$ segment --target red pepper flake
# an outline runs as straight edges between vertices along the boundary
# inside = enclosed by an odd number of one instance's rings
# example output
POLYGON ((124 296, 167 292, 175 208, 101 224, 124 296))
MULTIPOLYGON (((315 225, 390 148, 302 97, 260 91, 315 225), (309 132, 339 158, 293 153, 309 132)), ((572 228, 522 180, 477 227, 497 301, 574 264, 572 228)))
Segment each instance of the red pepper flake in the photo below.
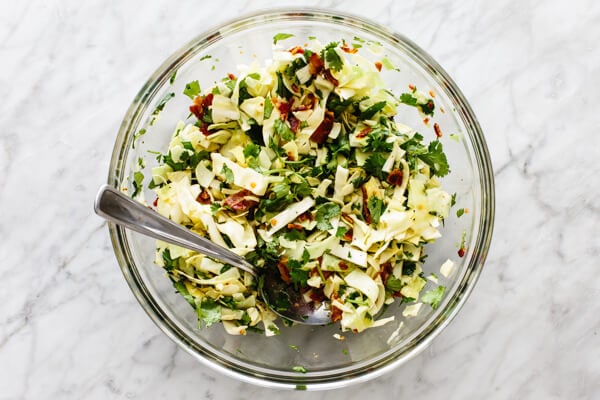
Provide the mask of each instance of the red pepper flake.
POLYGON ((440 106, 440 111, 441 113, 445 113, 445 109, 441 107, 440 106))
POLYGON ((391 184, 392 185, 401 186, 403 181, 403 171, 399 169, 394 169, 388 174, 387 181, 387 182, 391 184))
POLYGON ((381 62, 379 61, 375 61, 375 63, 374 63, 377 70, 380 71, 382 70, 382 66, 383 66, 381 62))
POLYGON ((211 202, 211 198, 209 193, 205 190, 201 191, 203 192, 200 192, 196 199, 197 202, 203 204, 210 204, 211 202))
POLYGON ((442 137, 442 133, 440 128, 438 124, 436 123, 434 123, 434 129, 435 133, 438 138, 442 137))
POLYGON ((339 84, 338 80, 334 78, 329 69, 326 69, 324 72, 324 77, 328 80, 335 86, 339 86, 339 84))
POLYGON ((291 48, 287 51, 294 55, 299 54, 304 54, 304 49, 300 46, 296 46, 291 48))
POLYGON ((223 205, 228 207, 238 212, 244 212, 248 210, 254 206, 258 204, 258 202, 254 200, 246 198, 249 196, 252 196, 252 192, 246 189, 240 191, 229 196, 224 200, 223 205))
POLYGON ((463 258, 466 252, 466 249, 463 247, 461 247, 458 251, 458 256, 462 258, 462 256, 463 258))
POLYGON ((429 122, 431 120, 427 117, 426 116, 423 120, 423 122, 426 126, 429 122))
POLYGON ((352 48, 348 46, 348 45, 344 43, 340 48, 345 52, 349 54, 354 54, 358 52, 358 49, 356 48, 352 48))
POLYGON ((414 84, 409 84, 408 87, 411 91, 415 91, 416 90, 416 86, 412 85, 414 84))
POLYGON ((158 197, 154 200, 153 205, 155 207, 159 206, 158 205, 158 201, 159 199, 158 197))
POLYGON ((309 71, 311 75, 315 75, 319 73, 323 70, 324 66, 323 60, 321 58, 317 53, 312 53, 309 58, 308 62, 309 66, 309 71))
POLYGON ((227 75, 230 80, 236 80, 236 78, 234 74, 230 73, 227 74, 227 75))
POLYGON ((367 126, 359 132, 356 136, 357 139, 363 138, 365 137, 371 132, 372 128, 368 126, 367 126))
POLYGON ((309 139, 314 142, 319 144, 323 144, 326 140, 333 126, 334 120, 334 113, 330 111, 325 111, 325 115, 323 120, 320 124, 311 135, 309 139))

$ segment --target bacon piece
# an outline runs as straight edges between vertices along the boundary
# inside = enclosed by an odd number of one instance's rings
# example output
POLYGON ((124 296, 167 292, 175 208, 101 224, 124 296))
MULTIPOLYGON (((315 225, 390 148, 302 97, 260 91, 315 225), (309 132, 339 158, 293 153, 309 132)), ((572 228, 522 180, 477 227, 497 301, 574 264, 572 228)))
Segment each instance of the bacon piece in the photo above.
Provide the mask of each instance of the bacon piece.
POLYGON ((287 226, 287 229, 303 230, 305 228, 301 225, 293 223, 289 223, 287 226))
POLYGON ((292 113, 288 114, 288 122, 289 120, 291 130, 295 133, 298 133, 300 125, 300 122, 292 113))
POLYGON ((253 196, 252 192, 246 189, 245 189, 231 195, 224 200, 223 205, 229 207, 235 211, 240 212, 244 212, 254 206, 258 204, 258 202, 254 200, 245 198, 248 196, 253 196))
POLYGON ((366 137, 370 132, 372 129, 371 127, 367 126, 359 132, 356 136, 357 139, 366 137))
POLYGON ((292 97, 289 102, 284 101, 278 102, 276 106, 279 111, 281 115, 280 117, 283 121, 287 120, 289 114, 294 102, 294 98, 292 97))
POLYGON ((230 73, 227 74, 227 75, 229 79, 233 81, 236 80, 236 76, 234 74, 230 73))
POLYGON ((300 46, 295 46, 287 51, 294 55, 299 54, 304 54, 304 49, 300 46))
POLYGON ((308 62, 309 66, 309 71, 311 75, 315 75, 319 73, 323 70, 324 66, 323 60, 321 58, 317 53, 312 53, 309 58, 308 62))
POLYGON ((347 263, 343 261, 339 261, 338 264, 339 268, 343 271, 347 270, 349 267, 347 263))
POLYGON ((322 288, 313 288, 309 296, 311 300, 318 303, 323 302, 326 298, 326 297, 322 288))
POLYGON ((354 54, 358 52, 358 49, 356 48, 352 48, 348 46, 348 45, 344 43, 340 48, 345 52, 350 54, 354 54))
POLYGON ((202 204, 209 204, 211 203, 211 199, 210 195, 206 190, 202 190, 202 192, 200 192, 196 199, 196 201, 202 204))
POLYGON ((438 138, 442 137, 442 133, 440 128, 438 124, 436 123, 434 123, 434 129, 435 133, 438 138))
POLYGON ((323 120, 320 124, 311 135, 309 139, 314 142, 319 144, 323 144, 326 140, 333 126, 334 120, 334 113, 330 111, 325 111, 325 115, 323 120))
POLYGON ((278 269, 280 273, 282 280, 286 283, 291 283, 291 278, 287 265, 288 259, 284 257, 279 260, 277 264, 278 269))
POLYGON ((348 241, 348 242, 352 241, 353 237, 353 230, 354 229, 350 228, 343 234, 342 238, 344 241, 348 241))
POLYGON ((201 96, 196 96, 193 100, 192 104, 189 108, 190 112, 194 114, 198 120, 202 120, 203 116, 207 112, 209 107, 212 106, 214 95, 210 93, 203 97, 201 96))
POLYGON ((299 222, 307 221, 312 221, 313 219, 313 217, 311 213, 310 212, 306 212, 301 214, 295 219, 299 222))
MULTIPOLYGON (((332 322, 336 322, 342 319, 342 310, 338 308, 334 305, 332 303, 331 308, 331 316, 332 322)), ((339 300, 339 296, 338 295, 335 291, 331 294, 331 298, 332 302, 335 300, 339 300)))
POLYGON ((379 61, 377 61, 374 63, 377 70, 380 71, 382 70, 382 66, 383 66, 381 62, 379 61))
POLYGON ((366 188, 364 185, 361 188, 362 196, 363 214, 365 221, 367 224, 371 224, 372 221, 369 209, 368 208, 368 198, 366 188))
POLYGON ((328 80, 335 86, 339 86, 339 82, 334 78, 329 69, 326 69, 324 72, 324 77, 328 80))
POLYGON ((403 171, 399 169, 394 169, 388 174, 387 181, 389 183, 392 185, 401 186, 403 181, 403 171))

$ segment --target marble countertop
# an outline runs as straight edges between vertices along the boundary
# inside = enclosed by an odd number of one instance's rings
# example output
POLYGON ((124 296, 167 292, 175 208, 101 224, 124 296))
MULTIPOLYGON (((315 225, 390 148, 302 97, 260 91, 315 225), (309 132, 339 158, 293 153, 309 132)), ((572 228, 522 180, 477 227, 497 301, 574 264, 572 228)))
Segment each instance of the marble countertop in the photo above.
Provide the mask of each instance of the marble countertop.
MULTIPOLYGON (((91 212, 95 191, 105 180, 114 139, 124 112, 142 84, 168 54, 208 27, 245 12, 268 7, 271 1, 178 1, 128 2, 36 0, 25 2, 3 2, 0 8, 0 250, 0 399, 290 399, 418 398, 423 399, 600 399, 600 275, 600 120, 594 107, 600 103, 600 3, 593 0, 529 2, 502 0, 493 2, 465 1, 321 1, 321 7, 353 12, 375 20, 409 36, 441 63, 462 89, 477 114, 486 135, 495 170, 497 207, 495 234, 486 266, 476 288, 461 313, 427 350, 403 366, 369 383, 329 392, 281 392, 242 383, 202 366, 159 331, 136 302, 117 267, 105 223, 91 212)), ((296 5, 300 2, 278 1, 276 5, 296 5)))

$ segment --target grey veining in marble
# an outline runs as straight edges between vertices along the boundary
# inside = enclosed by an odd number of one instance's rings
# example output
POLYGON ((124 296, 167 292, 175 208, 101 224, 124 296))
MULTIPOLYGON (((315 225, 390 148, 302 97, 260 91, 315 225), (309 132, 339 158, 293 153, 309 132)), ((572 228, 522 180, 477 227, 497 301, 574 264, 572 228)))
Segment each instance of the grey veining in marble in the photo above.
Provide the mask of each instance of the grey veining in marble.
MULTIPOLYGON (((268 7, 271 1, 129 1, 125 2, 34 0, 26 2, 0 1, 0 252, 0 399, 293 399, 308 398, 307 394, 275 391, 240 383, 204 367, 160 333, 137 304, 118 269, 103 221, 91 213, 95 189, 105 181, 112 145, 122 116, 142 83, 167 55, 201 31, 244 12, 268 7)), ((414 398, 429 399, 600 399, 600 121, 597 110, 600 99, 600 2, 590 0, 558 1, 380 1, 322 1, 319 6, 362 14, 409 36, 436 58, 453 77, 471 103, 485 131, 495 170, 497 190, 497 224, 486 267, 476 288, 462 312, 425 352, 396 370, 366 384, 330 392, 310 393, 310 399, 414 398)), ((305 2, 278 1, 277 5, 316 5, 317 1, 305 2)))

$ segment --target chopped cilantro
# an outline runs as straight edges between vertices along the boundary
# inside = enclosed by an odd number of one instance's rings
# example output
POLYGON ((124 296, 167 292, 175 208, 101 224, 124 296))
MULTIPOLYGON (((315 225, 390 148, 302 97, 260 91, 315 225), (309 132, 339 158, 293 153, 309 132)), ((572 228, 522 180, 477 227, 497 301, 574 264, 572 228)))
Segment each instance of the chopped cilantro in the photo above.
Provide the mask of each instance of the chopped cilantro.
POLYGON ((344 226, 338 226, 337 230, 336 231, 336 237, 340 238, 344 237, 344 236, 348 230, 348 228, 344 226))
POLYGON ((381 180, 385 180, 387 174, 382 170, 384 164, 386 160, 380 153, 373 153, 365 162, 363 166, 364 169, 367 174, 374 176, 381 180))
POLYGON ((199 328, 202 329, 202 322, 207 327, 211 326, 212 324, 221 321, 221 306, 211 299, 204 299, 197 305, 196 310, 198 318, 199 328))
POLYGON ((317 222, 317 228, 320 230, 327 230, 332 228, 330 221, 333 218, 341 214, 341 207, 337 204, 329 202, 321 205, 317 207, 315 218, 317 222))
POLYGON ((322 50, 321 54, 321 58, 325 60, 329 68, 335 71, 340 71, 343 67, 343 61, 339 54, 337 53, 336 48, 339 43, 337 42, 331 42, 322 50))
POLYGON ((370 131, 367 137, 367 142, 363 149, 366 152, 370 151, 377 152, 390 152, 393 146, 392 143, 387 142, 386 140, 388 136, 384 129, 374 129, 370 131))
POLYGON ((273 36, 273 43, 274 45, 278 43, 276 42, 290 38, 294 36, 293 34, 285 33, 279 33, 273 36))
POLYGON ((199 61, 203 61, 211 58, 212 56, 208 54, 203 56, 199 59, 199 61))
POLYGON ((386 289, 387 289, 392 292, 397 292, 401 290, 403 286, 401 280, 397 278, 392 275, 390 275, 387 280, 387 281, 385 285, 386 289))
POLYGON ((183 94, 187 96, 191 99, 193 99, 201 93, 200 85, 198 80, 197 80, 186 83, 183 93, 183 94))
POLYGON ((368 199, 367 206, 372 219, 372 223, 376 225, 378 224, 381 217, 386 208, 386 206, 382 200, 375 196, 373 196, 368 199))
POLYGON ((163 110, 168 101, 175 97, 175 93, 170 92, 172 93, 168 93, 159 101, 151 115, 151 119, 149 125, 152 126, 155 122, 159 115, 163 110))
POLYGON ((400 102, 404 104, 418 108, 423 114, 431 116, 434 114, 435 105, 434 104, 433 99, 429 99, 424 103, 420 102, 413 94, 409 93, 402 93, 400 97, 400 102))
POLYGON ((423 294, 420 299, 424 303, 429 304, 433 309, 437 309, 440 303, 445 292, 445 286, 438 286, 437 288, 428 291, 423 294))
POLYGON ((419 158, 430 166, 433 174, 439 177, 443 177, 449 173, 449 167, 448 162, 441 143, 437 138, 429 144, 427 153, 419 155, 419 158))
POLYGON ((169 82, 172 85, 175 81, 177 73, 177 70, 175 70, 170 77, 169 82))
POLYGON ((305 373, 307 372, 307 369, 305 367, 301 366, 294 366, 292 369, 296 372, 305 373))
POLYGON ((294 133, 286 123, 280 119, 276 119, 274 125, 274 129, 275 133, 279 135, 282 139, 286 141, 290 141, 294 140, 295 136, 294 133))
POLYGON ((265 120, 270 118, 274 107, 272 102, 270 96, 267 96, 265 100, 264 109, 264 113, 263 117, 265 120))
POLYGON ((137 139, 142 136, 147 132, 145 128, 143 128, 138 131, 138 132, 134 134, 132 146, 135 150, 135 144, 137 139))
POLYGON ((181 281, 175 281, 177 282, 173 282, 173 286, 184 298, 192 307, 196 308, 196 305, 194 297, 190 294, 187 288, 183 282, 181 281))
POLYGON ((260 150, 260 146, 257 145, 253 143, 250 143, 244 147, 243 153, 245 158, 252 157, 256 158, 259 156, 260 150))
POLYGON ((362 120, 368 120, 372 118, 375 114, 383 109, 386 105, 386 101, 382 101, 374 104, 367 108, 366 110, 362 111, 359 118, 362 120))
POLYGON ((132 197, 137 197, 141 192, 143 188, 143 185, 142 185, 144 177, 143 173, 140 171, 135 171, 133 175, 133 182, 132 182, 134 190, 132 197))
POLYGON ((221 172, 221 173, 225 178, 225 182, 229 184, 233 183, 234 181, 234 175, 232 170, 225 164, 224 163, 221 172))
POLYGON ((459 219, 462 215, 463 215, 465 211, 464 208, 461 208, 456 211, 456 214, 459 219))

